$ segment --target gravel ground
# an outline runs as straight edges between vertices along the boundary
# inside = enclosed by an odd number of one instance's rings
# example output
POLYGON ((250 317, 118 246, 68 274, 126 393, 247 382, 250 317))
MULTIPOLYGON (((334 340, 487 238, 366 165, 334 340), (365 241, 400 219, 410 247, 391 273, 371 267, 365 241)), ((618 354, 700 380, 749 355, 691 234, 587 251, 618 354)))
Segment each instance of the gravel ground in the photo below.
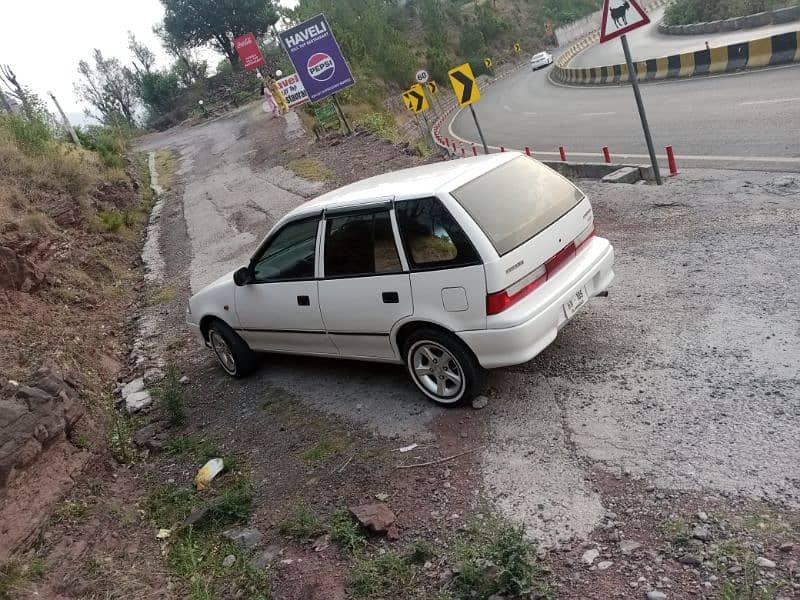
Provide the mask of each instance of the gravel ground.
MULTIPOLYGON (((777 174, 690 170, 661 188, 579 183, 593 200, 598 230, 617 247, 617 277, 608 299, 595 299, 542 355, 524 365, 491 373, 489 409, 474 415, 489 442, 479 461, 488 495, 513 518, 525 522, 532 534, 546 542, 589 534, 600 522, 605 508, 588 474, 598 466, 669 489, 702 490, 767 499, 795 509, 800 505, 800 448, 795 440, 800 418, 798 384, 798 306, 792 283, 800 269, 794 245, 800 222, 800 178, 777 174)), ((178 248, 179 241, 162 243, 164 251, 191 255, 190 278, 193 291, 241 263, 273 221, 314 193, 314 187, 277 168, 290 122, 270 120, 247 106, 235 114, 200 127, 176 130, 147 139, 145 149, 171 146, 179 150, 189 248, 178 248), (266 152, 271 160, 252 160, 266 152)), ((242 386, 262 387, 268 382, 292 393, 298 400, 385 435, 411 441, 431 439, 433 424, 444 412, 420 399, 397 367, 320 360, 275 358, 242 386)), ((399 165, 372 152, 348 167, 356 178, 399 165)), ((191 355, 201 378, 222 377, 207 352, 191 355)), ((225 386, 225 410, 235 412, 240 384, 225 386)), ((348 178, 333 164, 337 184, 348 178)))

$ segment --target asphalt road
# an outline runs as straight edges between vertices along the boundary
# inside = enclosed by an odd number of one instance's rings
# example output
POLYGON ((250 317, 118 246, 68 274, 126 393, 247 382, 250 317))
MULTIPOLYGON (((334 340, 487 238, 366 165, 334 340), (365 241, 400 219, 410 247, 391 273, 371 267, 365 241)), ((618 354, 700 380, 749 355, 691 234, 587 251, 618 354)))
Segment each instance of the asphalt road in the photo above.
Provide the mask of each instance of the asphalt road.
MULTIPOLYGON (((671 36, 659 34, 657 24, 663 18, 664 8, 651 12, 651 24, 635 30, 627 35, 633 59, 640 60, 665 56, 678 53, 703 49, 707 40, 712 47, 723 46, 742 41, 756 39, 790 31, 797 31, 800 27, 800 23, 796 22, 777 25, 770 25, 753 29, 715 34, 684 36, 671 36)), ((603 66, 625 62, 621 44, 618 40, 607 43, 594 45, 575 57, 569 64, 573 67, 584 67, 603 66)))
MULTIPOLYGON (((678 157, 679 166, 711 167, 800 172, 800 65, 791 65, 767 70, 720 76, 645 84, 642 91, 657 151, 661 156, 661 170, 666 171, 664 147, 672 144, 678 157)), ((648 162, 646 148, 632 90, 629 86, 607 87, 567 87, 554 84, 548 78, 548 69, 533 72, 523 69, 483 90, 481 100, 474 106, 489 145, 520 149, 529 146, 543 159, 557 158, 559 144, 566 148, 569 160, 602 161, 602 146, 608 146, 615 162, 648 162)), ((449 136, 471 141, 479 139, 469 111, 460 111, 450 127, 449 136)))

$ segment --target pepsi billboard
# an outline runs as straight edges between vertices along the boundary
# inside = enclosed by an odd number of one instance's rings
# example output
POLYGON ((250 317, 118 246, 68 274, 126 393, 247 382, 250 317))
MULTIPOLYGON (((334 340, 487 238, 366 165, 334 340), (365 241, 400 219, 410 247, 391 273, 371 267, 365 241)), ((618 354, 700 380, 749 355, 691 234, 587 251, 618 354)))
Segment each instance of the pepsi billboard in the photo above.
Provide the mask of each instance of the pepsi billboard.
POLYGON ((310 102, 317 102, 341 90, 354 85, 355 81, 347 63, 324 15, 320 14, 305 21, 298 25, 280 33, 280 39, 295 69, 307 92, 310 102))

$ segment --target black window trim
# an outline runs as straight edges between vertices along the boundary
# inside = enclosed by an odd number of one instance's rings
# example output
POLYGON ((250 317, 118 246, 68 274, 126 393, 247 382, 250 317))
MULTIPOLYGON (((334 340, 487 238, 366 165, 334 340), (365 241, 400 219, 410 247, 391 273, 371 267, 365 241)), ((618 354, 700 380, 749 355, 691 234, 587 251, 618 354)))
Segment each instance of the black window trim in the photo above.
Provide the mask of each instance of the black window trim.
POLYGON ((248 266, 250 272, 251 278, 249 285, 257 285, 273 283, 311 282, 320 280, 316 275, 316 262, 318 250, 319 225, 323 221, 322 217, 324 211, 321 210, 317 212, 300 215, 285 222, 263 241, 251 257, 248 266), (291 278, 273 278, 261 280, 255 280, 254 269, 257 257, 266 250, 269 245, 280 232, 290 225, 311 220, 317 220, 317 233, 315 237, 314 264, 314 273, 311 277, 291 278))
MULTIPOLYGON (((322 276, 317 281, 332 281, 346 279, 353 279, 381 277, 408 274, 410 271, 403 270, 401 258, 398 253, 398 259, 401 268, 397 271, 388 272, 330 276, 326 274, 325 261, 327 250, 328 218, 338 218, 350 216, 357 216, 363 214, 376 214, 385 211, 389 216, 391 226, 391 213, 394 209, 394 201, 388 200, 373 203, 331 210, 326 209, 323 213, 322 258, 321 262, 322 276)), ((392 238, 397 246, 397 239, 392 228, 390 226, 392 238)))
POLYGON ((443 264, 443 261, 417 266, 414 261, 409 250, 409 244, 402 226, 398 218, 398 227, 400 235, 402 248, 408 265, 410 273, 458 269, 482 265, 483 263, 480 254, 467 234, 438 195, 433 194, 412 198, 405 198, 394 202, 395 215, 397 216, 397 204, 424 200, 432 198, 439 203, 441 207, 450 217, 457 226, 461 229, 468 244, 477 258, 472 261, 466 261, 458 264, 452 265, 443 264))

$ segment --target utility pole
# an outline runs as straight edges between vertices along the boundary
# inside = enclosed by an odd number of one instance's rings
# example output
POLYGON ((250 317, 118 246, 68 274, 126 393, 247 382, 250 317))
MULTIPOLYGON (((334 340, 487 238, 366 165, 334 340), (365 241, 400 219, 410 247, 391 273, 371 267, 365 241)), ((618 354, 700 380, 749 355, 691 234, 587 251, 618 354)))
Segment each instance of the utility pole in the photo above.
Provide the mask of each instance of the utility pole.
POLYGON ((76 146, 81 147, 82 146, 76 132, 52 91, 47 91, 48 95, 50 96, 61 116, 63 120, 63 124, 70 134, 71 137, 76 146))

